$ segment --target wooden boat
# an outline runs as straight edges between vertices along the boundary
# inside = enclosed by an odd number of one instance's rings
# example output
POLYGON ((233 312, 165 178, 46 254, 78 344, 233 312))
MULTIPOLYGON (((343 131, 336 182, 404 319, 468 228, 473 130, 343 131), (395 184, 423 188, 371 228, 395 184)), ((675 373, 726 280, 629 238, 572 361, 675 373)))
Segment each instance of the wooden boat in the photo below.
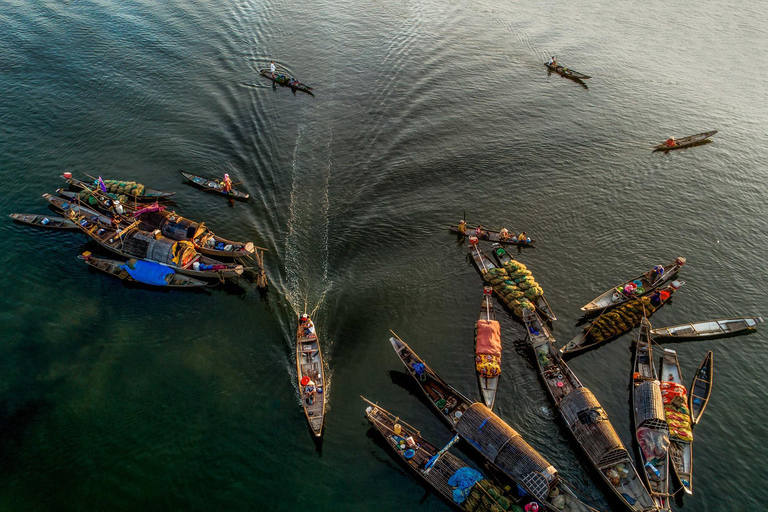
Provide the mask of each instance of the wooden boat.
POLYGON ((608 290, 582 307, 581 310, 588 314, 593 313, 597 313, 624 303, 636 297, 646 295, 673 279, 686 262, 686 258, 680 257, 671 263, 663 266, 656 266, 662 268, 663 272, 660 274, 653 269, 608 290), (627 285, 632 286, 636 286, 632 295, 628 295, 623 292, 627 285))
POLYGON ((90 252, 84 252, 79 258, 86 262, 91 267, 129 282, 136 282, 153 286, 161 286, 171 288, 191 288, 208 286, 207 282, 190 277, 176 272, 172 269, 168 267, 160 266, 166 270, 159 278, 163 280, 153 279, 147 279, 143 277, 141 272, 137 273, 135 271, 141 269, 142 264, 159 266, 157 263, 131 259, 127 261, 120 261, 93 256, 90 252))
POLYGON ((75 223, 65 218, 61 217, 32 214, 13 213, 8 216, 15 222, 27 225, 49 229, 70 230, 77 230, 79 229, 75 223))
POLYGON ((223 182, 217 179, 204 177, 183 171, 179 169, 179 173, 191 183, 201 189, 219 194, 233 199, 244 200, 249 200, 249 194, 233 188, 229 191, 224 190, 224 186, 223 182))
MULTIPOLYGON (((535 300, 536 308, 544 314, 549 321, 556 321, 557 317, 543 294, 535 300)), ((493 252, 499 264, 503 267, 509 262, 515 259, 502 247, 495 247, 493 252)))
POLYGON ((545 66, 552 72, 554 72, 566 78, 574 79, 579 81, 589 79, 592 77, 590 76, 567 68, 567 67, 560 65, 550 65, 549 63, 545 63, 545 66))
POLYGON ((540 378, 572 435, 606 485, 613 493, 631 511, 657 511, 657 506, 645 487, 633 464, 632 459, 616 432, 605 411, 592 392, 583 385, 555 348, 555 340, 547 326, 535 311, 525 309, 524 314, 527 335, 526 339, 533 351, 540 378))
POLYGON ((650 297, 644 296, 638 297, 615 308, 606 311, 584 327, 583 331, 573 338, 570 342, 559 350, 565 356, 571 356, 607 343, 625 334, 639 324, 644 315, 649 317, 657 310, 667 303, 670 297, 685 283, 681 281, 673 281, 672 283, 658 290, 650 297), (657 292, 659 296, 657 304, 653 302, 657 292))
POLYGON ((324 371, 322 354, 316 330, 310 318, 306 317, 306 323, 302 322, 302 316, 299 316, 296 337, 296 360, 299 391, 303 410, 314 436, 318 437, 322 435, 325 411, 325 390, 324 371))
POLYGON ((686 494, 692 494, 692 447, 693 437, 690 431, 690 413, 688 408, 687 391, 683 383, 682 376, 676 351, 669 349, 664 349, 660 367, 661 389, 663 397, 667 422, 670 428, 670 441, 669 454, 674 475, 677 482, 684 490, 686 494), (683 419, 679 421, 670 414, 676 415, 683 419), (678 399, 669 397, 676 393, 678 399), (683 425, 688 422, 687 430, 683 425))
POLYGON ((666 151, 690 147, 710 138, 718 132, 716 130, 689 136, 675 140, 675 145, 671 146, 667 145, 666 141, 653 147, 657 150, 661 150, 666 151))
MULTIPOLYGON (((117 197, 121 195, 140 202, 152 202, 160 200, 170 199, 176 192, 167 192, 144 187, 140 184, 142 188, 134 189, 134 192, 120 192, 112 191, 112 188, 116 190, 119 183, 136 183, 134 182, 124 182, 116 180, 103 180, 109 190, 106 194, 117 197)), ((81 190, 99 190, 99 185, 96 179, 89 183, 73 178, 68 178, 64 177, 65 181, 72 187, 81 190)))
POLYGON ((508 495, 502 488, 475 470, 470 468, 459 458, 446 450, 456 441, 451 441, 447 446, 441 449, 424 439, 418 430, 385 409, 363 397, 364 401, 369 404, 366 410, 366 416, 371 425, 384 439, 391 452, 400 463, 406 466, 429 488, 435 492, 447 503, 465 512, 471 512, 488 509, 481 501, 496 505, 499 511, 509 509, 509 504, 514 503, 523 506, 530 500, 518 501, 517 497, 508 495), (451 485, 452 479, 456 473, 478 479, 459 493, 454 493, 458 486, 451 485), (461 501, 457 503, 457 495, 461 501))
POLYGON ((492 289, 485 286, 479 317, 475 330, 475 365, 483 401, 488 408, 492 409, 495 400, 501 369, 500 365, 501 361, 502 349, 500 334, 500 325, 496 318, 492 298, 492 289))
MULTIPOLYGON (((513 235, 509 238, 501 241, 498 231, 488 230, 483 229, 483 235, 478 239, 485 241, 493 242, 498 244, 511 245, 523 247, 535 247, 535 240, 528 241, 528 239, 523 241, 519 240, 513 235)), ((458 225, 450 225, 449 228, 450 232, 464 236, 472 236, 476 235, 476 230, 467 227, 466 231, 462 231, 458 225)))
POLYGON ((691 414, 691 420, 692 426, 696 426, 700 420, 709 401, 713 385, 714 369, 714 354, 710 350, 699 367, 690 386, 689 403, 689 407, 691 414))
POLYGON ((195 277, 214 279, 234 278, 242 274, 244 269, 240 264, 223 263, 198 253, 190 241, 175 241, 161 235, 140 230, 137 221, 125 226, 106 224, 70 210, 66 214, 83 232, 103 247, 123 257, 152 261, 172 268, 178 272, 195 277))
POLYGON ((647 318, 643 318, 640 327, 638 339, 634 344, 633 356, 631 393, 632 405, 632 427, 635 437, 635 445, 639 471, 658 508, 662 510, 670 510, 669 467, 669 427, 666 420, 660 384, 653 360, 653 348, 650 334, 651 326, 647 318))
POLYGON ((414 379, 438 414, 448 425, 455 432, 486 459, 490 465, 508 477, 549 510, 585 510, 592 511, 596 510, 579 498, 580 493, 572 487, 558 474, 557 470, 523 439, 521 435, 483 404, 469 399, 449 385, 440 377, 401 339, 392 332, 391 344, 410 376, 414 379), (567 503, 552 503, 556 496, 562 494, 567 503))
POLYGON ((312 90, 314 89, 307 85, 302 83, 298 83, 298 85, 293 85, 288 82, 292 77, 281 74, 276 74, 273 78, 271 71, 268 69, 262 69, 258 71, 262 76, 271 80, 275 83, 282 86, 289 87, 294 91, 298 90, 313 95, 312 90))
POLYGON ((656 339, 674 340, 677 339, 685 340, 701 338, 704 339, 710 339, 748 334, 756 331, 757 325, 763 322, 763 317, 745 317, 741 318, 731 318, 681 324, 672 326, 653 329, 650 334, 656 339))
POLYGON ((44 195, 54 208, 63 212, 70 208, 76 211, 81 211, 89 218, 98 214, 100 222, 110 223, 113 218, 119 218, 128 225, 136 219, 140 221, 139 228, 146 231, 160 230, 161 234, 173 240, 188 240, 192 242, 199 253, 217 258, 236 259, 252 256, 256 248, 252 242, 239 242, 226 239, 215 234, 203 223, 199 223, 183 217, 159 204, 139 208, 120 204, 122 214, 117 208, 115 201, 98 192, 91 194, 100 210, 105 213, 101 214, 86 206, 83 206, 77 193, 61 190, 57 192, 70 200, 66 200, 49 194, 44 195))

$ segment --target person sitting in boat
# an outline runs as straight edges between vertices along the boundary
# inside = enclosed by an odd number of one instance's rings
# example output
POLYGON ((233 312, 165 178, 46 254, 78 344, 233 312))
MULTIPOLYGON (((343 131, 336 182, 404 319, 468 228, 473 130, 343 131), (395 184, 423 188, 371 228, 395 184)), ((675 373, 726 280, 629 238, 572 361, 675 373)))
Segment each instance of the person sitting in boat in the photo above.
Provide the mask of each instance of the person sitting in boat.
POLYGON ((465 220, 461 220, 458 226, 458 229, 461 234, 465 235, 467 226, 466 227, 466 222, 465 220))
POLYGON ((510 237, 510 234, 508 229, 504 227, 503 226, 499 232, 499 240, 502 241, 508 241, 510 237))
POLYGON ((303 334, 305 337, 309 336, 314 333, 314 326, 311 320, 306 313, 301 316, 300 326, 303 330, 303 334))
POLYGON ((226 173, 225 172, 222 183, 223 187, 223 191, 227 193, 230 193, 232 189, 232 182, 228 174, 226 173))
POLYGON ((659 290, 655 290, 651 295, 650 300, 652 305, 656 307, 660 306, 662 301, 661 294, 659 290))
POLYGON ((306 387, 305 388, 305 393, 307 397, 307 403, 311 406, 314 402, 314 400, 316 392, 316 387, 314 381, 310 380, 306 387))
POLYGON ((655 280, 657 278, 661 277, 664 273, 665 272, 664 267, 660 265, 657 265, 652 268, 650 275, 651 279, 655 280))
POLYGON ((675 137, 671 136, 665 141, 665 145, 668 147, 673 147, 677 145, 675 137))
POLYGON ((276 67, 273 61, 270 62, 270 67, 271 77, 274 79, 276 75, 276 67))
POLYGON ((483 230, 482 226, 478 224, 478 225, 475 230, 475 236, 479 239, 485 238, 486 234, 485 230, 483 230))
POLYGON ((527 236, 527 234, 526 232, 522 232, 518 237, 518 241, 521 242, 530 242, 530 240, 527 236))
POLYGON ((557 62, 554 56, 553 55, 547 63, 548 66, 555 67, 557 66, 557 62))

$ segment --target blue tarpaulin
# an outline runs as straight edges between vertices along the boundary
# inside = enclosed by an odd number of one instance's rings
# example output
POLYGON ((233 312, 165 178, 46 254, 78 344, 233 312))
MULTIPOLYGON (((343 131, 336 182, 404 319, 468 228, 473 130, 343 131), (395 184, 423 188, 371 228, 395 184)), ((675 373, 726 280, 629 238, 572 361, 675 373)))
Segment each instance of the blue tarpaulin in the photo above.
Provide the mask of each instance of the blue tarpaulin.
POLYGON ((163 286, 167 285, 165 278, 169 275, 175 274, 175 270, 157 263, 139 260, 135 262, 133 269, 127 264, 121 265, 120 268, 127 271, 129 275, 137 281, 150 285, 163 286))
POLYGON ((455 488, 453 492, 453 499, 457 504, 461 504, 466 500, 470 493, 472 488, 476 482, 483 479, 482 474, 472 468, 466 467, 461 468, 449 478, 448 483, 450 486, 455 488))

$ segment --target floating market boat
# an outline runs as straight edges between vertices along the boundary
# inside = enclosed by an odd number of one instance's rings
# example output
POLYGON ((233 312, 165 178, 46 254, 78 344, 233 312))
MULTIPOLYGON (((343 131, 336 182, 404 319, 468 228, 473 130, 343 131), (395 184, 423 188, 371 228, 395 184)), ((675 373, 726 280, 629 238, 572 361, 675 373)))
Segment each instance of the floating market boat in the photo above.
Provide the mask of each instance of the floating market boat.
POLYGON ((535 304, 528 299, 525 294, 516 284, 512 283, 510 277, 505 269, 497 267, 486 253, 479 249, 476 243, 470 243, 469 249, 472 259, 486 284, 491 286, 507 307, 511 309, 514 314, 522 319, 522 310, 525 308, 535 309, 535 304))
POLYGON ((441 449, 424 439, 418 430, 378 405, 362 397, 369 405, 366 409, 366 416, 369 422, 384 439, 397 460, 408 467, 419 479, 448 503, 465 512, 485 512, 510 510, 512 504, 517 503, 524 506, 528 501, 518 501, 517 497, 512 497, 490 480, 485 478, 480 472, 467 466, 462 460, 448 451, 457 438, 455 437, 448 445, 441 449))
MULTIPOLYGON (((171 198, 176 192, 169 192, 152 189, 134 181, 106 180, 102 180, 107 190, 103 193, 114 195, 116 199, 121 196, 134 200, 144 202, 152 202, 171 198)), ((95 180, 89 183, 71 177, 71 174, 65 173, 64 179, 71 187, 82 190, 101 190, 98 180, 95 180)), ((124 203, 128 201, 123 200, 124 203)))
MULTIPOLYGON (((526 237, 526 240, 519 240, 516 236, 512 235, 508 238, 502 240, 498 231, 488 230, 483 229, 483 235, 478 239, 482 240, 507 245, 513 245, 523 247, 535 247, 535 240, 526 237)), ((454 225, 450 225, 449 230, 453 233, 465 236, 472 236, 476 235, 476 229, 466 227, 463 231, 461 226, 454 225)))
POLYGON ((77 193, 59 190, 59 193, 70 200, 46 194, 44 196, 54 208, 63 212, 71 208, 74 212, 82 211, 87 218, 98 214, 100 222, 110 223, 113 217, 128 225, 136 219, 140 220, 139 229, 151 232, 159 229, 162 235, 176 241, 185 240, 191 241, 199 253, 217 258, 236 259, 252 256, 256 248, 252 242, 239 242, 226 239, 215 234, 203 223, 199 223, 185 218, 157 203, 137 208, 127 205, 119 204, 105 195, 98 192, 85 192, 82 197, 77 193), (106 213, 102 215, 81 203, 92 204, 86 200, 93 196, 97 208, 106 213))
POLYGON ((653 349, 650 333, 651 325, 645 316, 641 322, 638 338, 633 347, 632 383, 631 387, 632 411, 632 429, 634 433, 639 472, 643 475, 643 479, 659 510, 670 510, 669 463, 669 427, 666 419, 660 384, 653 360, 653 349))
POLYGON ((315 326, 308 316, 303 319, 299 315, 296 337, 296 356, 297 374, 302 407, 314 436, 318 437, 322 435, 325 411, 325 387, 323 361, 322 354, 315 326))
POLYGON ((644 315, 650 317, 655 311, 665 304, 671 296, 685 282, 679 281, 674 281, 660 290, 655 291, 649 296, 645 295, 631 300, 605 312, 584 327, 583 331, 579 334, 559 351, 564 355, 571 356, 613 340, 639 325, 644 315))
MULTIPOLYGON (((516 284, 518 280, 527 281, 528 279, 533 280, 531 273, 524 264, 515 260, 504 247, 494 247, 494 254, 497 261, 507 272, 516 284)), ((536 290, 531 296, 535 298, 533 301, 537 309, 543 313, 550 322, 558 320, 544 295, 543 290, 535 281, 527 285, 520 282, 518 286, 528 299, 532 298, 528 295, 528 290, 532 289, 536 290)))
POLYGON ((201 189, 219 194, 231 198, 241 200, 246 200, 249 198, 249 194, 233 188, 228 191, 225 190, 224 183, 220 180, 212 178, 207 178, 180 170, 179 173, 193 184, 201 189))
POLYGON ((763 322, 763 317, 745 317, 741 318, 731 318, 691 323, 686 323, 673 326, 652 329, 651 334, 655 339, 675 340, 676 339, 685 340, 701 338, 704 339, 710 339, 748 334, 756 331, 757 325, 763 322))
POLYGON ((282 86, 289 87, 293 90, 298 90, 313 95, 312 91, 313 88, 297 81, 293 85, 290 81, 292 77, 281 74, 276 74, 273 78, 271 71, 268 69, 262 69, 258 72, 263 76, 271 80, 275 83, 282 86))
POLYGON ((535 311, 525 309, 523 313, 527 334, 527 340, 533 351, 541 379, 572 435, 610 490, 631 511, 656 511, 657 507, 645 487, 633 464, 632 458, 622 443, 606 413, 592 392, 582 384, 568 365, 564 362, 554 346, 554 338, 546 325, 535 311))
POLYGON ((126 281, 135 282, 155 286, 173 288, 191 288, 208 286, 208 283, 176 272, 171 268, 154 262, 132 259, 125 261, 121 261, 97 257, 86 251, 79 258, 86 262, 89 266, 126 281))
POLYGON ((572 79, 579 81, 589 79, 592 77, 590 76, 567 68, 567 67, 560 65, 552 65, 546 62, 545 65, 551 72, 554 72, 564 77, 572 79))
POLYGON ((83 232, 103 247, 123 257, 152 261, 172 268, 178 272, 195 277, 218 279, 233 278, 243 274, 243 265, 223 263, 198 253, 191 242, 185 240, 175 241, 161 235, 144 231, 138 228, 138 221, 126 226, 116 227, 91 219, 70 210, 68 211, 69 219, 76 223, 83 232))
POLYGON ((596 510, 581 499, 578 492, 560 476, 556 469, 523 439, 521 435, 483 404, 467 398, 444 381, 401 339, 395 335, 390 341, 397 355, 440 416, 456 433, 475 449, 496 469, 508 477, 549 510, 580 512, 596 510))
POLYGON ((661 150, 665 151, 690 147, 706 140, 713 136, 718 132, 715 130, 685 137, 678 139, 674 139, 674 145, 669 145, 666 141, 653 147, 657 150, 661 150))
POLYGON ((693 438, 690 411, 688 407, 687 391, 683 383, 682 376, 676 351, 669 349, 664 349, 660 367, 661 389, 666 419, 670 429, 670 441, 669 454, 676 481, 684 490, 686 494, 692 494, 692 446, 693 438))
POLYGON ((502 349, 500 333, 500 325, 496 318, 492 298, 493 290, 489 287, 485 287, 481 306, 479 319, 476 324, 475 335, 475 365, 482 397, 486 406, 492 409, 494 403, 501 371, 501 364, 502 349))
POLYGON ((61 217, 32 214, 13 213, 8 216, 15 222, 27 225, 49 229, 70 230, 77 230, 79 229, 75 223, 65 218, 61 217))
POLYGON ((689 405, 689 409, 691 413, 691 420, 692 426, 697 425, 702 416, 710 398, 713 384, 714 370, 714 354, 710 350, 699 367, 690 386, 689 405))
POLYGON ((649 271, 631 279, 605 292, 581 308, 585 313, 597 313, 621 304, 640 296, 646 295, 673 279, 686 262, 686 258, 680 257, 673 262, 665 266, 658 265, 649 271))

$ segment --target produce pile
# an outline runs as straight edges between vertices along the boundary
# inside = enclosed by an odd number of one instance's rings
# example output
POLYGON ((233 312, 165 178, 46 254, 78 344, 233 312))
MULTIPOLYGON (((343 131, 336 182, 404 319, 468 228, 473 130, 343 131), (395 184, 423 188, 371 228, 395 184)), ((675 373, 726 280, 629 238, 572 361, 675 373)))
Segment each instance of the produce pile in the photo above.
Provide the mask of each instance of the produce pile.
POLYGON ((667 422, 670 430, 670 437, 689 442, 693 440, 690 413, 687 404, 687 392, 684 386, 674 382, 662 381, 661 386, 662 395, 667 422))
POLYGON ((522 318, 523 309, 535 310, 535 301, 543 295, 543 288, 535 281, 531 273, 523 263, 512 259, 501 267, 492 268, 483 276, 486 283, 490 284, 494 290, 518 317, 522 318))
POLYGON ((471 492, 461 507, 464 510, 475 512, 501 512, 505 511, 514 512, 522 512, 523 509, 504 496, 502 489, 493 485, 490 481, 484 479, 477 482, 472 488, 471 492))
MULTIPOLYGON (((88 190, 81 190, 78 195, 80 201, 85 203, 91 206, 99 206, 99 201, 94 197, 92 192, 88 190)), ((115 199, 122 203, 129 204, 129 199, 127 195, 121 194, 107 194, 110 198, 115 199)))
POLYGON ((140 196, 144 194, 145 188, 143 184, 132 181, 104 180, 104 183, 109 193, 136 196, 140 196))
POLYGON ((647 296, 636 298, 618 306, 612 310, 602 315, 594 321, 588 331, 590 336, 597 342, 601 342, 629 331, 638 325, 643 317, 644 313, 649 317, 660 307, 664 304, 674 290, 671 286, 660 292, 658 300, 654 301, 647 296))

